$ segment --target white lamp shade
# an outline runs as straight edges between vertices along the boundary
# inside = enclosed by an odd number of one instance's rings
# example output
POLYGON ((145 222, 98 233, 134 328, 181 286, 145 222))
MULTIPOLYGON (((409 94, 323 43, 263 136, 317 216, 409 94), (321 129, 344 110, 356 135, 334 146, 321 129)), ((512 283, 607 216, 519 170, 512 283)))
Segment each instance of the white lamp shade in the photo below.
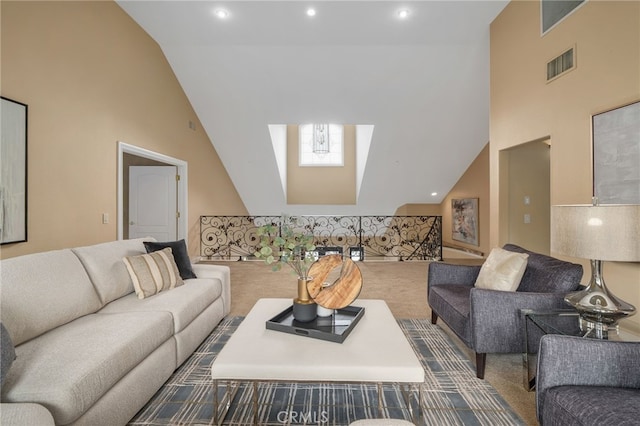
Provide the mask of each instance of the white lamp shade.
POLYGON ((551 251, 573 257, 607 261, 613 261, 636 262, 640 261, 640 205, 559 205, 551 207, 551 251))

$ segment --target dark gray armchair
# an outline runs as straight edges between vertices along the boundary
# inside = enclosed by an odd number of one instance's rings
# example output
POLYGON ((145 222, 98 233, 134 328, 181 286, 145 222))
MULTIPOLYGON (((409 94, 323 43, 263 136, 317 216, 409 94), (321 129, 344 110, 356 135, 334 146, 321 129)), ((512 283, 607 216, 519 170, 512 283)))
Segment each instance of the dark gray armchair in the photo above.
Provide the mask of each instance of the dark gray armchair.
POLYGON ((581 265, 564 261, 548 256, 532 252, 513 244, 507 244, 503 248, 510 251, 529 254, 527 266, 517 291, 513 292, 475 288, 474 284, 480 271, 481 266, 456 265, 437 262, 430 263, 428 271, 428 302, 432 312, 432 324, 436 323, 438 318, 442 319, 447 325, 466 345, 476 353, 476 372, 478 378, 484 378, 484 373, 487 353, 524 353, 523 343, 524 335, 520 309, 548 310, 569 307, 564 300, 565 294, 579 288, 583 270, 581 265))
POLYGON ((541 338, 538 358, 536 400, 537 416, 540 423, 545 426, 592 425, 640 425, 640 342, 618 342, 557 335, 546 335, 541 338))

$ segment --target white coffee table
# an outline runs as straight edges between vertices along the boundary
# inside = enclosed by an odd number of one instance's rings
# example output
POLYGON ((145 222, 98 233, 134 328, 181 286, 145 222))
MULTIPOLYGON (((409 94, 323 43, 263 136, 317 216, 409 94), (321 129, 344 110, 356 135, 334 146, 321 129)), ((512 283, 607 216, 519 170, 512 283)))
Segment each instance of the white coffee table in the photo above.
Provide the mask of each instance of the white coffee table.
MULTIPOLYGON (((227 393, 221 402, 218 397, 218 385, 238 382, 248 382, 254 385, 254 404, 257 403, 257 383, 263 382, 374 383, 378 385, 378 404, 380 408, 380 397, 382 384, 393 384, 401 387, 408 408, 413 416, 410 388, 418 388, 418 402, 421 398, 421 385, 424 381, 424 370, 413 350, 385 302, 381 300, 357 300, 351 305, 365 308, 365 314, 342 344, 266 329, 266 321, 274 317, 292 304, 292 299, 260 299, 230 338, 214 361, 211 368, 215 388, 214 407, 214 421, 219 423, 223 421, 233 396, 227 393), (222 404, 226 409, 220 410, 222 404)), ((254 409, 254 422, 257 422, 257 409, 254 409)))

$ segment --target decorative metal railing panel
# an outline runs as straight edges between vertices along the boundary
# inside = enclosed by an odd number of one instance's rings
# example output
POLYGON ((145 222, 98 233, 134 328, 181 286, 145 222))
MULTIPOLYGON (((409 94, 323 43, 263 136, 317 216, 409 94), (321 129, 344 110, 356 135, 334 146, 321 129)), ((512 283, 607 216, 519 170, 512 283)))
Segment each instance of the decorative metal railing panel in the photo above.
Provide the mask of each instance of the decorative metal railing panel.
MULTIPOLYGON (((442 260, 442 216, 296 216, 296 228, 314 236, 314 244, 319 247, 340 247, 347 256, 350 248, 360 248, 364 253, 364 258, 393 257, 402 260, 420 259, 425 260, 442 260)), ((211 259, 228 259, 249 257, 253 255, 259 242, 257 235, 257 228, 267 224, 280 225, 281 216, 200 216, 201 256, 211 259)))

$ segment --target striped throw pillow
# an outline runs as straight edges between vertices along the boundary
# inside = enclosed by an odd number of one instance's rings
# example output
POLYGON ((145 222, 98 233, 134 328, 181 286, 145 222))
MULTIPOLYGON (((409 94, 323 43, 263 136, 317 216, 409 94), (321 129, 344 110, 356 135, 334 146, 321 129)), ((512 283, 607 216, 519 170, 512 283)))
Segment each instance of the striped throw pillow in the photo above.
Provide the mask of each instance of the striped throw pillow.
POLYGON ((123 257, 123 259, 133 283, 135 291, 139 299, 143 299, 165 290, 168 290, 183 284, 183 280, 181 278, 170 247, 152 253, 134 256, 123 257))

